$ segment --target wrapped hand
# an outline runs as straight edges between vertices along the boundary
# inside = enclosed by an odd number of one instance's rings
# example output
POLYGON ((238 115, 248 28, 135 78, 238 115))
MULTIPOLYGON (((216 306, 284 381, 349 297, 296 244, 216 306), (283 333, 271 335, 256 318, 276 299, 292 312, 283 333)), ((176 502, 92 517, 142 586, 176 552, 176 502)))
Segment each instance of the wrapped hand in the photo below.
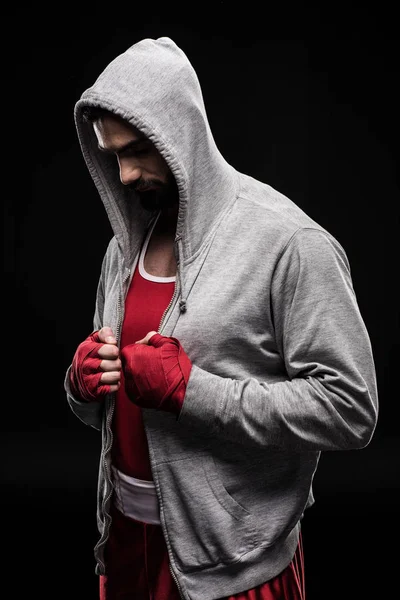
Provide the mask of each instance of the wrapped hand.
POLYGON ((103 327, 103 328, 90 334, 77 348, 73 358, 69 377, 71 392, 75 397, 88 402, 95 401, 100 401, 106 394, 116 391, 120 386, 120 381, 121 361, 119 357, 119 351, 116 340, 110 327, 103 327))
POLYGON ((129 398, 140 407, 168 411, 178 415, 181 409, 192 365, 190 360, 177 339, 173 337, 162 336, 156 332, 149 332, 143 340, 126 346, 121 351, 122 367, 124 371, 126 392, 129 398))

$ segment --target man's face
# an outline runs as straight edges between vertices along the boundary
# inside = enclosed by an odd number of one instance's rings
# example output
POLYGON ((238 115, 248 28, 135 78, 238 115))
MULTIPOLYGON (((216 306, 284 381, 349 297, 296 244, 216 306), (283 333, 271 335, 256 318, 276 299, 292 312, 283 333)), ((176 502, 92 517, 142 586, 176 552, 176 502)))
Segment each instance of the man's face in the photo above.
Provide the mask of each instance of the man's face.
POLYGON ((130 189, 138 193, 142 205, 145 209, 151 211, 165 208, 179 203, 179 195, 175 179, 165 160, 151 141, 132 125, 118 116, 111 114, 106 114, 93 123, 94 129, 98 142, 99 149, 104 152, 114 154, 118 162, 121 182, 130 189))

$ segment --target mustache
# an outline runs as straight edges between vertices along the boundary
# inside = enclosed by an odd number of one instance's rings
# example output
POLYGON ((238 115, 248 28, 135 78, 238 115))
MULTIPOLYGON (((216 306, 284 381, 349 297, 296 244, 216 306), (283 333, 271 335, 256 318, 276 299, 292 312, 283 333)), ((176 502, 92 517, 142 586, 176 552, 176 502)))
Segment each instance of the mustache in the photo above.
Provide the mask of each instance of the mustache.
POLYGON ((158 187, 156 188, 164 187, 163 183, 157 180, 138 180, 137 182, 131 183, 127 185, 127 187, 130 191, 137 192, 141 193, 140 192, 150 187, 158 187))

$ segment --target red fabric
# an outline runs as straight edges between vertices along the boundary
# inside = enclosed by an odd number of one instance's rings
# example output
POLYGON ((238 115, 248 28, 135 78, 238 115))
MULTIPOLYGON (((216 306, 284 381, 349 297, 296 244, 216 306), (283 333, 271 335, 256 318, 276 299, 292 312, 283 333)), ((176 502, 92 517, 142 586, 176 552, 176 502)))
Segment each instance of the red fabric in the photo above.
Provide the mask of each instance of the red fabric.
POLYGON ((160 526, 140 522, 125 516, 113 506, 112 511, 112 527, 107 544, 105 557, 107 576, 100 576, 100 600, 181 600, 180 596, 169 570, 169 562, 164 539, 160 526))
POLYGON ((121 357, 125 378, 125 386, 127 394, 134 403, 142 407, 168 411, 178 415, 181 409, 192 364, 177 338, 164 336, 157 333, 150 338, 147 344, 132 344, 125 346, 121 353, 121 357))
MULTIPOLYGON (((143 523, 125 516, 113 506, 112 514, 113 522, 105 556, 107 568, 107 576, 100 576, 100 600, 181 600, 178 589, 169 569, 169 561, 164 537, 160 526, 143 523)), ((250 590, 223 598, 223 600, 305 600, 304 566, 302 542, 301 537, 292 562, 277 577, 250 590)))
POLYGON ((98 332, 92 332, 78 347, 73 358, 70 373, 70 385, 72 394, 77 398, 90 402, 99 400, 110 391, 110 386, 106 384, 99 385, 101 376, 103 372, 99 369, 102 360, 98 355, 98 349, 105 344, 98 339, 98 332))
MULTIPOLYGON (((144 429, 141 407, 137 406, 128 398, 125 388, 125 376, 121 369, 121 385, 116 394, 116 400, 112 426, 113 432, 112 460, 115 467, 129 476, 144 480, 152 480, 152 477, 147 440, 144 429)), ((173 295, 175 282, 154 282, 141 277, 138 267, 136 267, 125 301, 125 315, 121 333, 121 339, 120 346, 122 351, 125 346, 144 338, 149 331, 158 329, 162 316, 173 295)))

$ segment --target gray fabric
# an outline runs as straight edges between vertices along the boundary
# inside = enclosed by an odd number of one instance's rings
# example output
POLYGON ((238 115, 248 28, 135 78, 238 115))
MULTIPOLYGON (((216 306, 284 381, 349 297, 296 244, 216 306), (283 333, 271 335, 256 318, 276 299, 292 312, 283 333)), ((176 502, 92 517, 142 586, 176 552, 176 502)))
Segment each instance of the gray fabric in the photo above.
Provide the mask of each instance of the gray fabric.
MULTIPOLYGON (((220 154, 209 127, 199 83, 189 60, 170 38, 144 39, 116 58, 77 102, 75 112, 77 131, 86 163, 107 212, 114 235, 104 256, 92 329, 110 325, 120 340, 124 299, 145 233, 155 215, 148 215, 119 181, 116 159, 100 154, 91 126, 82 120, 82 107, 97 104, 122 116, 146 134, 165 158, 178 182, 180 201, 175 249, 179 267, 174 300, 158 331, 179 338, 193 364, 181 416, 143 409, 153 476, 159 500, 161 524, 168 548, 171 568, 183 599, 212 600, 247 590, 270 579, 284 569, 293 558, 305 509, 314 503, 312 484, 321 451, 346 450, 366 447, 374 433, 378 411, 377 385, 371 343, 357 303, 346 253, 338 241, 287 197, 260 181, 234 169, 220 154)), ((100 537, 95 549, 98 573, 104 573, 103 550, 109 527, 109 504, 112 491, 109 450, 114 399, 111 394, 103 405, 82 403, 71 395, 66 374, 65 386, 70 407, 83 422, 102 431, 102 450, 99 467, 98 520, 100 537)))

